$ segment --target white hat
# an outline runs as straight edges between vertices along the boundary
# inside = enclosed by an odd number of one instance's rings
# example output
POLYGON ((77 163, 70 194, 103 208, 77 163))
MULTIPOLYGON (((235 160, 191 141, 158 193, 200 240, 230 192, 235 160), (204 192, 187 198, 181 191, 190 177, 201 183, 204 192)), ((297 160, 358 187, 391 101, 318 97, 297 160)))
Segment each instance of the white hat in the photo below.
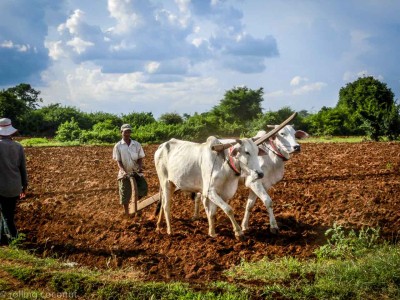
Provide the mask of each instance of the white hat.
POLYGON ((123 124, 121 127, 121 132, 128 130, 130 130, 131 132, 132 128, 131 125, 127 124, 123 124))
POLYGON ((17 132, 17 128, 16 130, 12 125, 11 120, 7 118, 4 118, 0 119, 0 136, 9 136, 17 132))

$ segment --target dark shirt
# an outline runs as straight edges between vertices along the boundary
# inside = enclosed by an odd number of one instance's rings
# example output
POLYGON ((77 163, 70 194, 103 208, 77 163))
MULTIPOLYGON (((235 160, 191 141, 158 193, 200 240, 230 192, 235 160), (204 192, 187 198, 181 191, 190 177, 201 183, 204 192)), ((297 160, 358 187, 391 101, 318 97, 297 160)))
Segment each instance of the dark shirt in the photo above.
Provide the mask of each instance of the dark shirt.
POLYGON ((23 187, 27 188, 28 180, 26 168, 26 162, 25 155, 23 147, 20 143, 14 141, 8 137, 4 137, 0 136, 0 196, 7 197, 14 197, 18 196, 22 191, 23 187))

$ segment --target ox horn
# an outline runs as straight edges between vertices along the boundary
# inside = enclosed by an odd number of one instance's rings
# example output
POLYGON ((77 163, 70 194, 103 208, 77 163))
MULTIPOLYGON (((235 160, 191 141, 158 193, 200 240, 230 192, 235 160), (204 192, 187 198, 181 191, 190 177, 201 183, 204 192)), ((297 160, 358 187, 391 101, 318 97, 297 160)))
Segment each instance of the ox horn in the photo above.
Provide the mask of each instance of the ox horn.
POLYGON ((274 135, 284 127, 296 117, 297 113, 296 111, 295 113, 294 113, 276 128, 270 131, 263 136, 254 141, 256 145, 259 145, 274 135))

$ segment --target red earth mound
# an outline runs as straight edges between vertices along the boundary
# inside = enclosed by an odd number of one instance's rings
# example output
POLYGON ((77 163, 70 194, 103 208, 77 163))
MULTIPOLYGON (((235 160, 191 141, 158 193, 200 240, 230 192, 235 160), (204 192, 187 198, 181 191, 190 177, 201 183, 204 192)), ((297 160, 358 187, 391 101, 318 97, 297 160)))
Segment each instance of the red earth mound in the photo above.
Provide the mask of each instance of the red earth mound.
MULTIPOLYGON (((194 282, 224 279, 223 271, 243 260, 250 261, 258 260, 266 256, 272 258, 286 256, 305 258, 313 256, 313 251, 326 242, 325 231, 336 222, 348 228, 360 229, 364 226, 380 227, 384 237, 394 240, 399 236, 400 228, 400 143, 373 143, 369 142, 356 144, 332 143, 322 144, 302 143, 302 151, 287 162, 284 179, 268 191, 274 202, 274 210, 280 229, 279 235, 272 235, 269 230, 267 211, 260 201, 254 206, 246 241, 236 241, 230 221, 222 211, 217 212, 216 228, 217 238, 207 236, 208 224, 203 208, 200 221, 190 221, 195 206, 186 193, 175 193, 172 203, 172 236, 167 235, 164 221, 161 233, 155 233, 156 219, 151 218, 154 214, 155 204, 145 209, 141 217, 123 218, 123 207, 119 203, 116 178, 117 164, 111 159, 112 147, 26 148, 27 162, 30 179, 30 188, 27 199, 19 203, 16 217, 18 229, 26 235, 31 248, 38 249, 43 256, 55 255, 83 265, 101 268, 114 267, 126 267, 140 271, 144 280, 178 280, 194 282)), ((146 155, 144 172, 149 184, 149 195, 157 194, 158 182, 152 157, 158 145, 144 146, 146 155)), ((248 191, 241 186, 231 203, 238 223, 242 219, 248 191)))

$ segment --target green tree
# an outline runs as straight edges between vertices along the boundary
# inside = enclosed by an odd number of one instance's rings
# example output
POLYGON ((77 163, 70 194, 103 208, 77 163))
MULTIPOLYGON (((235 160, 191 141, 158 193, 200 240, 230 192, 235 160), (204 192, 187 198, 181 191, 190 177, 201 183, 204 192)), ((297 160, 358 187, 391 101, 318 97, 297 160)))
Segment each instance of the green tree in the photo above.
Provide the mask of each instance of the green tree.
POLYGON ((7 91, 14 95, 20 100, 24 102, 28 108, 33 109, 34 109, 38 108, 39 104, 39 102, 43 102, 42 98, 38 98, 41 92, 36 90, 32 88, 30 84, 22 83, 14 87, 7 89, 7 91))
POLYGON ((246 87, 236 87, 226 92, 223 99, 220 102, 220 104, 214 107, 211 112, 225 121, 232 124, 236 123, 244 125, 256 118, 262 113, 261 103, 263 100, 263 87, 257 90, 253 90, 246 87))
POLYGON ((311 115, 307 117, 308 127, 311 134, 318 135, 349 135, 350 131, 346 122, 348 119, 348 113, 342 109, 338 108, 326 107, 324 105, 318 113, 311 115))
POLYGON ((38 103, 43 101, 39 96, 40 92, 35 90, 28 84, 23 83, 14 87, 4 90, 0 91, 0 117, 6 117, 12 119, 14 125, 18 127, 22 133, 26 134, 25 133, 24 119, 26 119, 28 114, 38 107, 38 103))
POLYGON ((387 85, 369 75, 368 77, 362 77, 340 89, 337 108, 347 110, 349 114, 354 127, 361 127, 371 139, 376 140, 383 136, 387 136, 390 138, 399 134, 399 128, 394 128, 393 124, 398 124, 399 116, 399 110, 394 100, 394 94, 387 85))
POLYGON ((12 120, 16 127, 17 126, 19 125, 21 116, 28 110, 28 108, 24 102, 16 97, 15 95, 7 91, 1 91, 0 94, 0 117, 6 117, 12 120))
POLYGON ((90 121, 91 127, 92 127, 96 124, 101 122, 110 121, 114 126, 119 127, 124 123, 121 118, 116 115, 110 113, 102 112, 91 112, 93 113, 88 113, 87 116, 90 121))
POLYGON ((80 129, 89 129, 93 126, 89 116, 78 109, 74 107, 68 106, 63 106, 59 103, 55 104, 51 104, 47 106, 40 108, 36 112, 42 115, 43 122, 41 127, 40 132, 48 136, 54 136, 57 129, 60 125, 74 118, 78 125, 80 129))
POLYGON ((174 125, 181 124, 184 122, 182 116, 181 117, 178 113, 174 112, 175 113, 166 113, 161 115, 159 119, 159 121, 167 125, 174 125))
POLYGON ((151 112, 142 112, 140 113, 134 112, 131 113, 126 115, 122 115, 122 119, 123 123, 127 123, 136 128, 150 124, 156 122, 156 121, 151 112))

